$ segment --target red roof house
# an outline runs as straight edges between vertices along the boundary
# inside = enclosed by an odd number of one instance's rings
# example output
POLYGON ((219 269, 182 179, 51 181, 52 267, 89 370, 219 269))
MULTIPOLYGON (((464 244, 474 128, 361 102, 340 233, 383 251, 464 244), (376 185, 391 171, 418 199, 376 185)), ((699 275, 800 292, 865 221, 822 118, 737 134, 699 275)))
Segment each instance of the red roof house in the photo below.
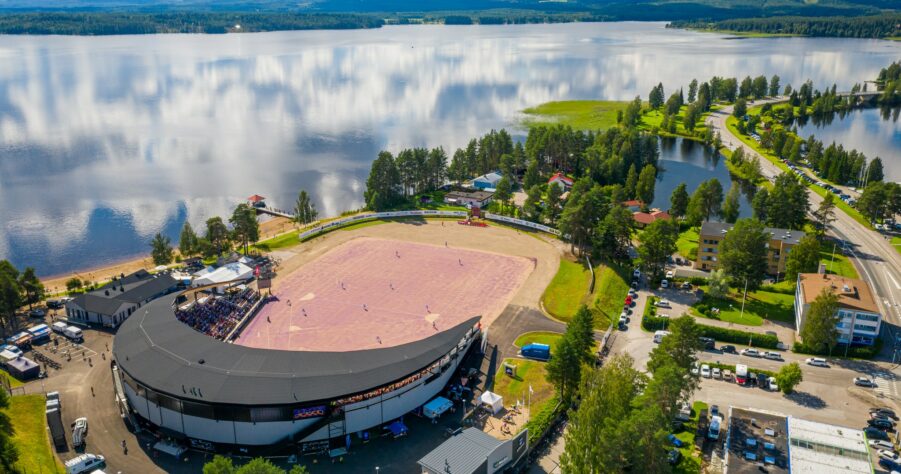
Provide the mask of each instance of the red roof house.
POLYGON ((657 209, 652 209, 650 213, 640 212, 633 212, 633 217, 638 227, 643 227, 655 221, 664 219, 667 220, 672 219, 668 212, 657 209))
POLYGON ((548 185, 554 184, 558 184, 563 187, 563 191, 567 191, 572 187, 574 182, 573 179, 567 177, 561 172, 556 172, 548 181, 548 185))

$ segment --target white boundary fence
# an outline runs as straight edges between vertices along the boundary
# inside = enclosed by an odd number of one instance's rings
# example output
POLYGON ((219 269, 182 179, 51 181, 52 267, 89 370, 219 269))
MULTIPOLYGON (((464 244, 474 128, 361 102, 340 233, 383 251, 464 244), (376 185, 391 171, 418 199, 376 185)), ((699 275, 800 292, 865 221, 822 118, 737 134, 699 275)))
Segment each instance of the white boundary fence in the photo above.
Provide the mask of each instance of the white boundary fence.
POLYGON ((317 235, 332 229, 367 220, 392 218, 437 216, 442 217, 459 217, 464 218, 468 216, 468 211, 419 210, 413 210, 409 211, 396 211, 360 214, 332 221, 299 234, 299 239, 303 240, 317 235))
POLYGON ((561 233, 559 230, 540 224, 525 220, 495 214, 487 212, 483 214, 485 219, 503 222, 525 227, 530 228, 555 235, 560 237, 561 233))

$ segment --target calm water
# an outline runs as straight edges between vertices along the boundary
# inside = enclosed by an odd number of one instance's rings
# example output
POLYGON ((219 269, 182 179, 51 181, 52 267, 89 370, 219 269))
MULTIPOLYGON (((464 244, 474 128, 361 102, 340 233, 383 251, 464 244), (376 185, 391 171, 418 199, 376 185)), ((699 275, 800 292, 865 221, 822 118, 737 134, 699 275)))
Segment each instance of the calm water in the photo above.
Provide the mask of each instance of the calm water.
MULTIPOLYGON (((450 151, 489 129, 515 125, 520 109, 554 99, 629 99, 662 81, 667 92, 698 77, 776 73, 795 86, 808 77, 821 87, 837 82, 840 89, 874 76, 880 68, 901 56, 900 43, 867 40, 790 38, 741 40, 664 28, 655 22, 474 27, 408 26, 366 31, 324 31, 205 36, 191 35, 104 37, 0 37, 0 258, 9 258, 18 266, 33 265, 43 276, 106 263, 147 252, 150 236, 161 230, 174 238, 185 219, 199 226, 210 215, 225 214, 239 201, 255 192, 267 196, 272 204, 287 209, 300 188, 311 191, 325 216, 359 206, 370 163, 380 149, 441 145, 450 151)), ((672 175, 680 173, 681 165, 667 166, 672 175)))
POLYGON ((899 121, 899 109, 882 110, 878 108, 854 109, 843 115, 836 114, 825 120, 816 120, 810 119, 798 127, 798 133, 805 138, 813 135, 827 146, 833 142, 843 145, 845 149, 856 149, 865 154, 868 160, 878 156, 882 159, 886 180, 901 182, 901 121, 899 121))

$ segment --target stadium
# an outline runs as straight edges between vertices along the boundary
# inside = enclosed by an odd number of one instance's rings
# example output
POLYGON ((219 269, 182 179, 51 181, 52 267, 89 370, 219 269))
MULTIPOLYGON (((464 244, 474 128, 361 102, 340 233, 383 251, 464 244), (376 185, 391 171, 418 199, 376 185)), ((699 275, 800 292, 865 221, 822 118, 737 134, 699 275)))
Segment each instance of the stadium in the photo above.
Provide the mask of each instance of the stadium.
POLYGON ((244 284, 216 294, 211 288, 197 288, 160 298, 140 309, 123 323, 115 338, 113 353, 130 411, 138 423, 201 450, 253 453, 268 453, 294 446, 302 451, 329 449, 329 442, 343 445, 345 436, 380 427, 422 406, 444 389, 469 351, 479 345, 485 327, 496 318, 532 275, 537 265, 535 259, 460 247, 387 238, 358 237, 340 240, 322 239, 309 259, 277 280, 271 293, 244 284))

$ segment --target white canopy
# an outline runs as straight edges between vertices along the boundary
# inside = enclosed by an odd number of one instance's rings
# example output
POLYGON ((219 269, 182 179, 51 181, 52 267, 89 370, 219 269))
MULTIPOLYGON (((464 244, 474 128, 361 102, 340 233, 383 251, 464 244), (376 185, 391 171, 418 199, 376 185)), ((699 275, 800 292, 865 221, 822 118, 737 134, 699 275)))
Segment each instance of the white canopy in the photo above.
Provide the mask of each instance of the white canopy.
POLYGON ((216 284, 239 280, 247 280, 253 277, 253 269, 250 267, 241 263, 233 262, 222 266, 195 279, 193 283, 194 286, 200 286, 216 284))
POLYGON ((499 395, 490 391, 485 391, 480 397, 481 403, 487 406, 492 410, 493 414, 497 414, 499 412, 503 409, 503 398, 499 395))

